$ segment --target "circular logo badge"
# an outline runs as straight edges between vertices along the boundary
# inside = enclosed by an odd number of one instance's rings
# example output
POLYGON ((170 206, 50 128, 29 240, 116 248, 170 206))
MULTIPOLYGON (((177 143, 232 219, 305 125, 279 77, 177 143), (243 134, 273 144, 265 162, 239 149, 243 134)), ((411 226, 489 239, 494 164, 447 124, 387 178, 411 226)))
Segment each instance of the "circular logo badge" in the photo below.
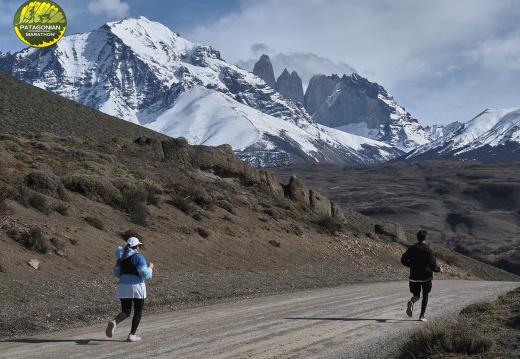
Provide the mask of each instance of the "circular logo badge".
POLYGON ((62 9, 55 3, 51 1, 28 1, 21 6, 16 12, 13 23, 15 32, 21 41, 30 46, 35 47, 46 47, 55 44, 64 35, 66 28, 66 18, 62 9))

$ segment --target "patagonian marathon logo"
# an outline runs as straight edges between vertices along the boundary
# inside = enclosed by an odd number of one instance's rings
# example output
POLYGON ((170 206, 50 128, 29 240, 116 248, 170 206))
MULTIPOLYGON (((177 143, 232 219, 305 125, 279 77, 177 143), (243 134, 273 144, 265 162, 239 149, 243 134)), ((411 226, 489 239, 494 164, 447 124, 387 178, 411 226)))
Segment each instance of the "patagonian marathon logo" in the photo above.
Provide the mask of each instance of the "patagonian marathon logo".
POLYGON ((66 18, 64 13, 60 6, 51 1, 28 1, 21 6, 16 12, 13 23, 15 31, 20 40, 32 47, 46 47, 55 44, 64 35, 66 28, 66 18))

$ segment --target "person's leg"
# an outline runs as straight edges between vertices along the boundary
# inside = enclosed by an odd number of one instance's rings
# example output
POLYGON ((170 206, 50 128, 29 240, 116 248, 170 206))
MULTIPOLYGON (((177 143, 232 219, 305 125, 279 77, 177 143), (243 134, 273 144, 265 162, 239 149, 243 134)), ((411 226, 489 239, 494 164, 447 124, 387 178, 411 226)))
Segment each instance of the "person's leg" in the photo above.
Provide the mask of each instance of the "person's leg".
POLYGON ((130 335, 135 335, 140 322, 144 305, 144 299, 139 299, 135 298, 137 299, 133 299, 134 307, 134 313, 132 321, 132 325, 130 335))
POLYGON ((422 283, 422 287, 423 297, 421 305, 421 310, 420 317, 424 317, 425 312, 427 307, 429 295, 430 291, 431 293, 432 286, 432 282, 430 279, 430 281, 422 283))
POLYGON ((116 324, 118 324, 125 319, 130 316, 132 307, 132 303, 133 299, 129 298, 130 299, 121 299, 121 312, 116 316, 114 320, 115 320, 116 324))
POLYGON ((410 292, 414 295, 411 299, 407 304, 407 308, 406 313, 410 318, 413 314, 413 307, 415 303, 416 302, 420 299, 421 285, 421 283, 415 282, 411 282, 410 280, 409 284, 410 292))
POLYGON ((410 291, 413 295, 413 298, 412 296, 411 300, 414 304, 416 302, 420 299, 421 287, 421 283, 419 282, 409 282, 409 285, 410 291))
POLYGON ((121 307, 122 309, 120 313, 116 316, 114 320, 108 322, 108 324, 105 332, 107 337, 112 337, 115 331, 117 324, 118 324, 125 319, 131 314, 132 300, 133 299, 121 299, 121 307))

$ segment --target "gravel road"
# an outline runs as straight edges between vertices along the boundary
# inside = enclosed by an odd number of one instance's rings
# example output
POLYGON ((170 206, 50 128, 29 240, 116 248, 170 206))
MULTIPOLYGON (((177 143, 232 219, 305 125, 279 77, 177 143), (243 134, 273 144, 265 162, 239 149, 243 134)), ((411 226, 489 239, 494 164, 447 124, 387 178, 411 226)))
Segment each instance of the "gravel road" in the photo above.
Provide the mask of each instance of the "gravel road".
MULTIPOLYGON (((125 339, 129 332, 130 320, 120 323, 113 338, 108 338, 103 334, 107 323, 21 339, 0 342, 0 358, 144 358, 261 358, 345 358, 368 359, 391 358, 397 346, 408 333, 427 324, 417 320, 418 312, 411 319, 405 315, 405 304, 410 298, 407 281, 352 285, 236 301, 154 315, 144 315, 138 333, 143 339, 140 343, 126 343, 125 339)), ((481 281, 435 280, 427 313, 430 322, 442 320, 474 302, 496 299, 500 295, 520 286, 519 282, 493 282, 481 281)))

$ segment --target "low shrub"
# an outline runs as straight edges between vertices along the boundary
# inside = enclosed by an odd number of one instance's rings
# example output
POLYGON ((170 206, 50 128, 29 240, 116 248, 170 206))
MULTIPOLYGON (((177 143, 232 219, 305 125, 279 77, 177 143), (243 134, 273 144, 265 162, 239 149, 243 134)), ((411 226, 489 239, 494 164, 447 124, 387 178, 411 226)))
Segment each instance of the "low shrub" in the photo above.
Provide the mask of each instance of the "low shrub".
POLYGON ((37 192, 34 192, 29 195, 27 199, 27 203, 32 207, 45 214, 49 214, 50 213, 50 209, 48 205, 47 200, 43 195, 37 192))
POLYGON ((206 238, 210 236, 210 232, 207 229, 199 227, 198 229, 197 227, 197 232, 201 237, 206 238))
POLYGON ((199 212, 197 212, 193 214, 192 217, 195 220, 201 222, 203 221, 203 217, 201 213, 199 212))
POLYGON ((104 230, 105 227, 103 222, 99 219, 95 217, 87 217, 85 218, 84 218, 86 222, 95 228, 99 229, 100 230, 104 230))
POLYGON ((142 239, 140 235, 137 231, 138 230, 132 229, 130 229, 121 234, 123 238, 126 242, 130 237, 135 237, 140 239, 142 242, 142 239))
POLYGON ((147 217, 149 212, 145 204, 147 193, 136 189, 128 189, 122 192, 121 200, 119 204, 122 209, 127 213, 128 213, 132 222, 139 225, 146 226, 147 224, 147 217))
POLYGON ((8 184, 0 183, 0 218, 10 213, 11 209, 8 205, 6 201, 8 199, 12 197, 13 195, 13 188, 7 185, 8 184))
POLYGON ((62 242, 57 238, 55 237, 53 237, 50 239, 50 243, 57 249, 63 249, 64 246, 62 242))
POLYGON ((265 213, 275 220, 278 220, 280 216, 279 215, 278 211, 277 211, 273 208, 267 208, 269 209, 265 209, 264 212, 265 213))
POLYGON ((16 241, 28 249, 34 251, 44 254, 46 253, 48 249, 44 241, 43 233, 41 229, 37 227, 33 227, 28 230, 30 231, 23 230, 16 227, 12 227, 7 230, 8 236, 16 241))
POLYGON ((73 176, 69 176, 61 179, 65 187, 70 190, 81 194, 90 199, 103 202, 110 205, 117 203, 120 196, 118 189, 107 179, 102 177, 96 176, 83 175, 81 176, 75 175, 73 176))
POLYGON ((55 205, 54 208, 55 211, 63 216, 68 216, 68 214, 69 206, 68 206, 63 203, 59 203, 55 205))
POLYGON ((331 216, 325 215, 318 219, 316 223, 321 227, 327 231, 330 235, 335 235, 342 227, 342 223, 337 219, 331 216))
POLYGON ((235 215, 236 213, 235 207, 229 201, 225 200, 219 200, 218 203, 219 207, 223 208, 224 209, 230 213, 235 215))
POLYGON ((270 241, 269 239, 269 244, 270 244, 275 247, 281 247, 281 243, 273 239, 271 239, 270 241))
POLYGON ((172 205, 176 207, 183 212, 188 215, 190 215, 193 211, 193 207, 188 199, 189 198, 178 194, 174 194, 169 202, 172 205))
POLYGON ((478 316, 483 314, 492 313, 496 307, 495 303, 491 302, 479 302, 471 304, 463 309, 460 314, 464 316, 474 316, 472 317, 478 316))

